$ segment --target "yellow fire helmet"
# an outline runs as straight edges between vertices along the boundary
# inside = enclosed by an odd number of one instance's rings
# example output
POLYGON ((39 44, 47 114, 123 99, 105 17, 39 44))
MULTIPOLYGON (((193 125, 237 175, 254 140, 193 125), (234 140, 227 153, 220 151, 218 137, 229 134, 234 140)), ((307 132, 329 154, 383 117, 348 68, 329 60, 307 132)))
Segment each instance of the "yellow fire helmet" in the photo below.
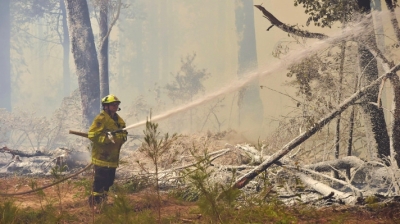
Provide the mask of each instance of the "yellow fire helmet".
POLYGON ((103 98, 102 98, 101 102, 103 103, 101 104, 107 104, 115 102, 121 103, 121 102, 115 95, 111 94, 107 96, 103 98))

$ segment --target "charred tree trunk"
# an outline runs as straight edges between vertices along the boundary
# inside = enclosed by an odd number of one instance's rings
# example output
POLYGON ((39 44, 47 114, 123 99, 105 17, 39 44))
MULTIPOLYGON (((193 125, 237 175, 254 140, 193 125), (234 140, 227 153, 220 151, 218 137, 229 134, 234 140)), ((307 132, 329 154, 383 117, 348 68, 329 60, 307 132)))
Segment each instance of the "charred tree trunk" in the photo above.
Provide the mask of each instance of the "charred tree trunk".
POLYGON ((396 73, 392 73, 389 77, 389 78, 391 82, 394 94, 393 99, 392 105, 393 117, 391 127, 392 128, 391 133, 391 151, 395 153, 394 158, 396 162, 398 168, 400 165, 400 81, 398 76, 396 73))
MULTIPOLYGON (((400 166, 400 108, 399 110, 400 104, 400 83, 399 78, 396 74, 392 74, 389 78, 392 84, 394 98, 392 104, 392 111, 393 111, 392 115, 393 117, 391 127, 392 127, 391 134, 391 151, 395 153, 394 158, 397 163, 397 166, 400 166)), ((397 38, 398 44, 400 44, 400 29, 398 21, 394 11, 397 1, 385 0, 385 1, 390 12, 391 21, 393 29, 397 38)))
POLYGON ((390 11, 390 15, 392 27, 393 27, 395 34, 397 38, 397 41, 400 42, 400 29, 398 21, 396 15, 394 11, 396 4, 391 0, 385 0, 387 6, 390 11))
MULTIPOLYGON (((383 111, 382 109, 377 107, 376 105, 370 104, 370 102, 377 102, 378 98, 379 86, 375 86, 363 97, 361 105, 364 113, 365 122, 367 127, 366 131, 369 132, 373 139, 368 139, 369 145, 371 151, 377 148, 377 154, 378 158, 382 158, 390 156, 390 143, 383 111)), ((377 78, 378 76, 377 62, 374 56, 370 52, 370 51, 363 46, 359 46, 359 51, 360 63, 361 71, 364 71, 363 78, 363 85, 367 85, 377 78)))
MULTIPOLYGON (((363 102, 362 107, 364 114, 367 136, 371 136, 372 139, 367 139, 370 151, 377 149, 377 157, 380 158, 390 157, 390 142, 383 111, 383 110, 369 103, 378 101, 379 86, 376 86, 368 93, 363 97, 362 102, 363 102)), ((363 45, 359 45, 358 53, 359 52, 360 67, 364 74, 362 74, 364 78, 360 84, 367 85, 378 77, 378 72, 377 61, 371 52, 363 45)), ((357 2, 361 13, 367 14, 371 12, 371 0, 358 0, 357 2)), ((363 38, 369 46, 376 46, 376 40, 372 26, 368 26, 368 38, 363 38)), ((369 24, 373 24, 372 18, 371 16, 369 24)))
POLYGON ((99 111, 100 104, 99 71, 99 65, 95 46, 93 33, 90 21, 88 7, 86 0, 65 0, 70 36, 71 37, 72 51, 76 68, 81 96, 81 100, 83 116, 83 122, 86 127, 89 127, 91 121, 92 121, 99 111))

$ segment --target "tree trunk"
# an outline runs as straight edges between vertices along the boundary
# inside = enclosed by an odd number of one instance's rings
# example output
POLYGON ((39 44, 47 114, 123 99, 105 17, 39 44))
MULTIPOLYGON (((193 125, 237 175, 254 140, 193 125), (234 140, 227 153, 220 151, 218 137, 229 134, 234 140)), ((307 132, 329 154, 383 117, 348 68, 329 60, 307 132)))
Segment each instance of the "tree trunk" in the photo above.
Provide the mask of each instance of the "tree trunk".
POLYGON ((101 44, 100 42, 99 56, 98 54, 99 59, 100 85, 100 97, 108 96, 109 92, 109 72, 108 49, 109 42, 108 31, 108 0, 101 0, 100 4, 99 23, 100 34, 100 38, 101 44))
POLYGON ((64 92, 63 96, 65 97, 70 95, 71 90, 70 89, 70 85, 71 81, 70 76, 69 61, 70 47, 70 43, 68 30, 67 17, 66 10, 64 2, 64 0, 60 0, 60 6, 62 13, 63 40, 62 42, 63 50, 63 85, 64 92))
POLYGON ((386 3, 389 10, 390 10, 390 14, 391 22, 393 28, 396 36, 397 37, 397 41, 400 42, 400 30, 398 21, 396 15, 394 11, 395 7, 395 5, 392 0, 385 0, 386 3))
POLYGON ((334 193, 334 197, 341 200, 347 204, 351 204, 355 203, 356 199, 357 198, 350 193, 345 193, 332 188, 320 182, 315 180, 308 176, 302 173, 298 172, 296 174, 300 179, 301 181, 321 194, 325 196, 330 195, 328 194, 334 193))
MULTIPOLYGON (((239 49, 238 56, 238 76, 244 76, 246 72, 255 69, 257 66, 257 56, 255 38, 254 17, 252 1, 244 0, 236 0, 235 18, 238 40, 239 49)), ((258 80, 256 80, 251 83, 242 89, 241 88, 238 101, 239 111, 239 126, 243 129, 250 128, 253 133, 248 132, 250 139, 258 138, 261 132, 263 120, 263 108, 260 96, 258 80)))
MULTIPOLYGON (((345 57, 346 47, 346 41, 342 41, 341 46, 340 60, 339 71, 339 83, 337 100, 338 104, 340 104, 342 96, 342 90, 343 74, 345 57)), ((338 115, 336 123, 336 131, 335 136, 336 134, 336 138, 335 147, 336 145, 335 152, 335 159, 339 159, 340 149, 340 129, 341 115, 338 115)), ((334 177, 338 179, 339 177, 339 173, 336 171, 334 171, 334 177)))
POLYGON ((10 111, 12 110, 11 103, 11 75, 10 54, 10 44, 11 28, 10 21, 11 23, 10 16, 10 0, 1 0, 0 3, 0 69, 0 108, 4 108, 10 111))
POLYGON ((90 124, 99 111, 100 105, 99 70, 99 65, 95 46, 93 33, 90 21, 88 7, 86 0, 65 0, 69 30, 71 39, 72 48, 72 52, 74 59, 81 97, 82 110, 83 114, 83 123, 85 127, 89 127, 90 124))
MULTIPOLYGON (((393 75, 389 77, 392 85, 393 91, 392 114, 392 119, 391 128, 392 126, 391 135, 391 152, 394 152, 394 158, 397 163, 398 168, 400 164, 400 107, 400 85, 399 78, 397 74, 393 74, 393 75)), ((400 44, 400 31, 399 24, 394 11, 395 7, 395 3, 391 0, 385 0, 387 6, 390 11, 391 21, 392 26, 396 35, 398 44, 400 44)))
MULTIPOLYGON (((377 150, 377 156, 380 158, 382 158, 390 156, 390 143, 383 111, 382 109, 377 107, 376 105, 370 104, 370 102, 377 102, 378 98, 379 86, 375 86, 363 97, 361 106, 363 110, 364 114, 366 128, 366 132, 370 132, 366 136, 372 136, 372 139, 367 139, 369 147, 371 152, 377 150)), ((367 48, 363 46, 359 46, 359 53, 360 67, 364 74, 363 75, 364 79, 361 80, 363 85, 367 85, 378 77, 377 61, 367 48)), ((373 157, 376 157, 374 154, 373 157)))
POLYGON ((364 165, 364 161, 355 156, 348 156, 340 159, 333 160, 321 162, 313 164, 303 166, 304 168, 311 169, 318 172, 329 172, 335 169, 338 170, 349 169, 354 168, 358 168, 364 165))
MULTIPOLYGON (((351 110, 349 121, 349 135, 347 149, 347 156, 352 156, 353 138, 354 127, 355 111, 355 107, 353 106, 351 110)), ((356 77, 355 80, 354 88, 354 92, 356 92, 358 87, 358 77, 356 77)), ((351 175, 351 170, 349 169, 346 170, 346 175, 349 180, 351 175)))
MULTIPOLYGON (((367 139, 370 152, 377 150, 377 155, 372 155, 372 157, 384 158, 390 156, 390 142, 383 111, 382 109, 370 104, 370 102, 376 102, 381 99, 378 99, 379 86, 375 86, 371 91, 364 96, 362 100, 363 101, 362 105, 365 121, 367 135, 367 139), (368 138, 370 135, 372 139, 368 138)), ((365 44, 372 46, 376 46, 376 39, 374 33, 373 27, 369 26, 365 28, 370 29, 367 35, 370 39, 364 38, 369 41, 360 45, 358 50, 359 54, 360 67, 363 72, 360 85, 369 85, 369 83, 378 78, 379 74, 378 72, 377 61, 373 55, 364 45, 365 44)), ((367 14, 371 12, 371 0, 358 0, 358 4, 361 13, 367 14)), ((370 18, 369 24, 373 24, 372 18, 370 18)))
POLYGON ((391 133, 391 140, 390 144, 391 150, 394 154, 394 159, 393 163, 396 162, 398 168, 400 165, 400 81, 398 75, 394 72, 389 78, 391 82, 393 90, 392 114, 391 133))

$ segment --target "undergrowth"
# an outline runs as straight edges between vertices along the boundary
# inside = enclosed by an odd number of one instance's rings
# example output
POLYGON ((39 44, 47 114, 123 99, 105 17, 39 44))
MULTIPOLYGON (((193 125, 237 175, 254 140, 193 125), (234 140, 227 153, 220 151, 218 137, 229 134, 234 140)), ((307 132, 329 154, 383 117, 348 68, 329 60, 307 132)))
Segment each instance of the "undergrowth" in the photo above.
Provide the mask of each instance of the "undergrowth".
MULTIPOLYGON (((350 214, 345 212, 338 213, 330 212, 329 219, 326 213, 319 211, 313 207, 305 205, 300 201, 290 206, 285 205, 278 197, 274 190, 275 186, 270 182, 266 172, 260 173, 256 179, 258 185, 256 189, 250 193, 234 188, 238 170, 232 169, 231 175, 221 180, 216 179, 215 169, 210 169, 212 159, 208 152, 206 142, 201 150, 194 145, 188 150, 195 161, 193 165, 180 171, 179 186, 165 193, 160 188, 158 175, 163 155, 171 150, 171 143, 177 139, 176 135, 160 137, 157 124, 148 121, 144 132, 145 136, 141 149, 153 163, 155 171, 148 171, 147 175, 133 177, 126 181, 115 183, 110 191, 108 202, 104 204, 100 213, 94 213, 87 204, 86 199, 91 190, 91 183, 90 179, 83 177, 79 179, 62 183, 52 187, 55 196, 51 196, 43 190, 38 190, 34 195, 40 204, 35 208, 24 208, 19 205, 16 197, 0 197, 0 224, 39 223, 149 223, 185 223, 189 222, 198 223, 227 223, 231 224, 242 223, 297 223, 305 220, 312 223, 326 222, 333 223, 345 223, 349 218, 350 214), (165 210, 170 203, 178 207, 188 205, 188 209, 182 211, 177 209, 172 212, 165 210), (66 203, 64 196, 72 192, 78 192, 73 194, 73 202, 66 203)), ((57 167, 52 168, 52 180, 57 181, 64 177, 65 167, 57 167)), ((370 209, 383 209, 374 197, 366 199, 370 209)), ((38 183, 33 179, 24 182, 32 189, 38 189, 38 183)))

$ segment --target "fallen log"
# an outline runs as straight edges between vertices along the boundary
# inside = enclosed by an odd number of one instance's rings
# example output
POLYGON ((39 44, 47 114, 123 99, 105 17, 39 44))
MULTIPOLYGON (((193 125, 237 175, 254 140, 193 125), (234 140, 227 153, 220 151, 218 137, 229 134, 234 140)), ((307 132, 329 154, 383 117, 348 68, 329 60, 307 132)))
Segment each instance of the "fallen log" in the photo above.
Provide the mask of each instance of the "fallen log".
POLYGON ((20 157, 27 157, 44 156, 51 156, 51 154, 40 152, 42 151, 36 151, 33 153, 26 153, 18 150, 14 150, 10 149, 6 146, 5 146, 1 148, 0 147, 0 152, 7 153, 11 154, 13 158, 18 155, 20 157))
POLYGON ((355 156, 349 156, 338 159, 327 161, 317 163, 304 166, 304 168, 305 168, 320 172, 329 172, 336 169, 337 170, 354 168, 358 168, 364 165, 365 162, 355 156))
POLYGON ((312 174, 318 176, 322 177, 331 181, 333 181, 343 185, 347 187, 352 190, 355 194, 356 196, 361 197, 363 196, 362 191, 354 186, 350 183, 350 180, 347 180, 347 182, 324 174, 319 173, 309 169, 300 167, 301 168, 289 166, 284 166, 287 168, 288 168, 293 171, 297 173, 295 174, 301 173, 298 171, 300 168, 300 171, 312 174))
POLYGON ((332 197, 339 200, 343 201, 346 204, 353 204, 357 201, 357 197, 350 193, 344 193, 330 187, 329 186, 317 181, 306 175, 298 171, 295 175, 299 177, 301 181, 321 194, 325 196, 329 195, 334 194, 332 197))

